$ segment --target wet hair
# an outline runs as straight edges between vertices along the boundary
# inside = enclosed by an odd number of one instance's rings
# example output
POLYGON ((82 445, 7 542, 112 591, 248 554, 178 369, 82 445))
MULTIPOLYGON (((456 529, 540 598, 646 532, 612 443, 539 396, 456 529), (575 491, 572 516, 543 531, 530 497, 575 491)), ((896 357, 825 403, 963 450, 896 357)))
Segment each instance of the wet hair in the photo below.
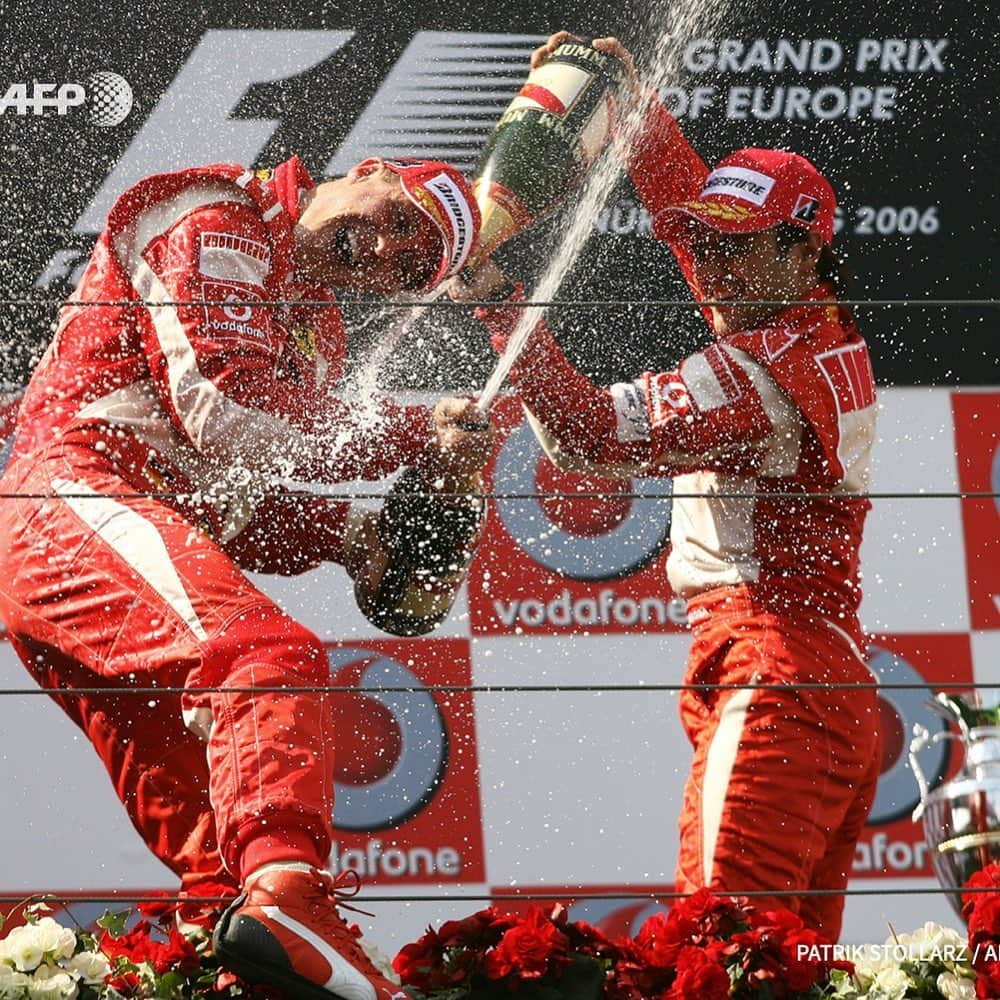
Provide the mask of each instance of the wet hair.
MULTIPOLYGON (((853 281, 853 275, 839 256, 835 252, 830 244, 826 243, 822 247, 815 267, 820 280, 833 286, 835 293, 838 297, 845 297, 853 281)), ((808 237, 810 230, 790 223, 782 223, 774 227, 779 251, 785 255, 797 244, 805 241, 808 237)))

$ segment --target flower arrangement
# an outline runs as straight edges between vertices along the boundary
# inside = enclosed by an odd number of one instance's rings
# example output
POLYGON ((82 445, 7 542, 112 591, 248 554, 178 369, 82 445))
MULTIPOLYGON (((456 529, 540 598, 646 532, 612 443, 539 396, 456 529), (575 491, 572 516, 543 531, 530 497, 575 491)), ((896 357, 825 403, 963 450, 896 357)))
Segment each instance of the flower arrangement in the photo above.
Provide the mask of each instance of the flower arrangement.
POLYGON ((94 939, 77 935, 48 916, 39 917, 33 909, 26 924, 15 928, 0 941, 0 997, 11 1000, 22 997, 49 1000, 67 997, 94 997, 111 972, 109 959, 98 950, 94 939))
MULTIPOLYGON (((825 940, 788 909, 757 909, 747 899, 722 897, 703 889, 647 919, 635 937, 611 937, 584 921, 570 921, 566 908, 531 906, 521 915, 491 907, 431 930, 399 952, 392 965, 412 1000, 694 1000, 982 1000, 1000 997, 1000 865, 989 865, 970 879, 962 899, 970 937, 929 922, 911 934, 892 935, 883 945, 843 946, 825 940)), ((211 914, 202 927, 177 930, 178 906, 156 901, 140 905, 141 920, 128 929, 128 913, 104 914, 96 931, 67 929, 47 915, 44 903, 24 908, 25 923, 0 938, 0 1000, 137 1000, 241 997, 247 1000, 283 1000, 278 992, 249 985, 219 967, 210 950, 211 914)), ((385 966, 384 956, 369 953, 377 965, 385 966)))
MULTIPOLYGON (((97 922, 98 930, 68 929, 46 914, 47 904, 37 903, 23 907, 24 923, 11 929, 0 941, 0 1000, 131 1000, 135 998, 206 998, 241 997, 251 1000, 281 1000, 278 994, 247 985, 221 968, 211 954, 209 930, 199 927, 182 934, 175 918, 179 906, 155 901, 139 905, 142 919, 126 931, 129 912, 107 913, 97 922)), ((9 918, 0 918, 0 933, 9 918)))
POLYGON ((400 950, 393 967, 416 1000, 491 1000, 515 993, 523 1000, 741 1000, 776 1000, 824 997, 834 969, 849 973, 851 964, 828 959, 832 946, 788 910, 757 911, 744 899, 720 898, 704 888, 646 921, 635 938, 608 938, 598 929, 582 921, 569 922, 565 908, 558 906, 548 912, 534 905, 521 917, 488 908, 460 921, 451 921, 400 950))
POLYGON ((911 934, 892 935, 881 945, 867 945, 852 950, 855 968, 853 976, 833 975, 830 996, 851 1000, 908 1000, 913 997, 928 1000, 976 1000, 976 978, 967 941, 957 931, 929 922, 911 934))
POLYGON ((971 962, 976 974, 976 996, 980 998, 1000 997, 1000 864, 990 863, 972 875, 964 886, 964 890, 979 890, 972 892, 964 891, 962 897, 962 914, 968 925, 969 945, 972 953, 971 962))

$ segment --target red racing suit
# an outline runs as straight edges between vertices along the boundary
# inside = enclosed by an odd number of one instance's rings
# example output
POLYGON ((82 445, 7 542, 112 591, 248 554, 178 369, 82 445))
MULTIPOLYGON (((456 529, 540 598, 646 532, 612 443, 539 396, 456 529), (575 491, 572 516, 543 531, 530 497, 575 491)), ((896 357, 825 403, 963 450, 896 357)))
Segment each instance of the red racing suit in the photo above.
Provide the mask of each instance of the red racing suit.
POLYGON ((271 172, 220 165, 149 177, 117 201, 69 306, 24 395, 3 491, 19 495, 0 504, 0 614, 26 667, 47 689, 106 688, 106 694, 56 694, 63 708, 93 741, 139 834, 188 887, 209 880, 232 881, 230 874, 277 857, 323 862, 330 849, 333 782, 330 712, 325 697, 294 689, 330 682, 325 650, 319 639, 280 610, 239 568, 293 574, 345 555, 345 534, 353 524, 348 502, 280 491, 280 480, 379 478, 419 458, 429 437, 428 410, 380 403, 378 419, 356 424, 334 390, 344 367, 344 329, 329 290, 297 284, 293 267, 293 236, 299 193, 313 183, 295 157, 271 172), (130 696, 128 687, 223 687, 211 695, 130 696), (330 307, 253 307, 253 302, 327 300, 330 307), (289 693, 244 693, 255 687, 288 687, 289 693), (204 744, 183 722, 208 735, 208 764, 204 744))
MULTIPOLYGON (((875 385, 866 347, 848 315, 821 284, 809 298, 816 303, 784 309, 760 328, 729 335, 683 361, 675 371, 644 374, 630 383, 599 389, 570 364, 543 323, 534 333, 510 377, 544 446, 556 464, 675 479, 668 577, 675 592, 686 599, 694 639, 685 678, 689 685, 782 685, 773 689, 686 689, 681 698, 682 719, 695 751, 680 821, 681 844, 676 883, 685 892, 707 884, 735 893, 844 889, 854 849, 872 803, 880 765, 877 700, 872 690, 802 690, 795 683, 871 684, 857 612, 860 599, 858 551, 869 501, 858 494, 866 490, 875 418, 875 385)), ((667 111, 655 104, 627 167, 650 213, 697 196, 708 171, 667 111)), ((836 939, 842 917, 843 897, 778 895, 772 901, 797 907, 809 923, 836 939)), ((517 314, 506 307, 481 313, 502 350, 517 314)), ((682 241, 670 245, 690 283, 690 257, 682 241)), ((663 238, 671 231, 654 223, 654 233, 663 238)))

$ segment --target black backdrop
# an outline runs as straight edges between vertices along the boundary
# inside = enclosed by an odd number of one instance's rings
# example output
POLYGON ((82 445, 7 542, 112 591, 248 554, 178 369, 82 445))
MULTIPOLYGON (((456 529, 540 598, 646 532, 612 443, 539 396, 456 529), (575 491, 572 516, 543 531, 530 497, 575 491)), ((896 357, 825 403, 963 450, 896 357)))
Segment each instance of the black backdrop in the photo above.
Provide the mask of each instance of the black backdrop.
MULTIPOLYGON (((5 382, 21 380, 46 340, 58 299, 66 294, 117 183, 129 174, 235 157, 264 166, 297 152, 316 177, 342 170, 356 151, 414 152, 430 143, 452 159, 470 161, 525 72, 531 38, 565 26, 584 34, 616 33, 647 62, 655 25, 670 22, 679 41, 671 56, 686 64, 670 97, 700 153, 711 162, 740 145, 786 145, 810 157, 835 183, 843 209, 838 243, 857 279, 852 295, 866 299, 981 299, 996 297, 997 144, 990 113, 998 91, 995 48, 996 10, 989 1, 862 4, 802 0, 691 4, 511 0, 507 3, 318 1, 308 4, 172 1, 38 4, 0 2, 4 31, 0 94, 4 93, 0 297, 27 303, 0 306, 5 382), (130 82, 135 105, 123 123, 98 127, 90 102, 65 113, 19 114, 11 84, 86 82, 95 70, 111 70, 130 82), (307 39, 320 55, 307 60, 290 30, 328 32, 307 39), (750 110, 758 87, 758 117, 750 110)), ((994 330, 1000 314, 995 308, 858 308, 882 385, 996 385, 1000 380, 994 330)), ((696 312, 637 305, 631 308, 559 308, 553 320, 578 363, 604 382, 671 363, 706 337, 696 312)), ((650 238, 628 181, 621 182, 559 294, 568 300, 685 298, 669 254, 650 238)), ((481 330, 462 313, 438 311, 404 338, 386 373, 387 384, 410 388, 473 387, 485 380, 493 360, 481 330)), ((551 252, 550 227, 543 224, 504 250, 504 263, 526 278, 551 252)), ((360 357, 383 330, 386 319, 359 302, 349 310, 352 341, 360 357)))

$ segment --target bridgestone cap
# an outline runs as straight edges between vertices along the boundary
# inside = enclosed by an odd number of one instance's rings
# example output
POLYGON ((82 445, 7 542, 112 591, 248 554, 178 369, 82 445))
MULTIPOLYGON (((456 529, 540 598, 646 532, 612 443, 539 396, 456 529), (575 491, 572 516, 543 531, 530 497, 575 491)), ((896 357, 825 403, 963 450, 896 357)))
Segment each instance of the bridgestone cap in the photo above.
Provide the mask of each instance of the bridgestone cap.
POLYGON ((728 233, 751 233, 787 223, 818 233, 826 244, 833 240, 836 199, 832 186, 808 160, 798 154, 776 149, 745 148, 728 155, 708 174, 698 199, 677 204, 666 209, 665 214, 691 217, 716 230, 728 233))
POLYGON ((434 223, 441 236, 443 243, 442 257, 438 269, 425 287, 429 289, 460 272, 477 243, 480 226, 480 213, 469 182, 455 167, 439 161, 411 159, 384 160, 386 167, 398 175, 405 195, 434 223))

